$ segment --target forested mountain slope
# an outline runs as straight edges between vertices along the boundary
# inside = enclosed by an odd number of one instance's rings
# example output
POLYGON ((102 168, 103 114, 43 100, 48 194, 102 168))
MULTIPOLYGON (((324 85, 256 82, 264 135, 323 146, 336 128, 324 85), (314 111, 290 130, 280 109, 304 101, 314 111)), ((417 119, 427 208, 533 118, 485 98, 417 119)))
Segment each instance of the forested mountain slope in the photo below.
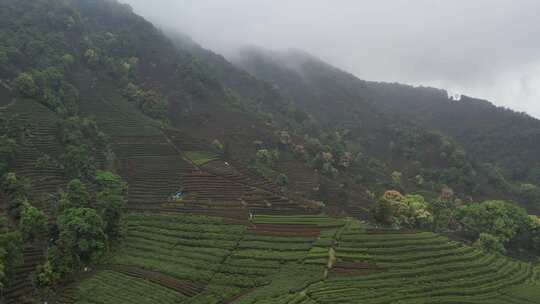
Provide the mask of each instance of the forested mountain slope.
MULTIPOLYGON (((277 62, 265 63, 249 73, 182 36, 163 33, 128 7, 114 0, 4 0, 0 4, 0 303, 120 304, 125 303, 366 303, 514 303, 522 299, 535 303, 539 276, 538 267, 532 263, 540 247, 540 222, 515 204, 496 201, 478 202, 485 198, 523 197, 518 179, 507 181, 496 166, 487 167, 475 161, 448 132, 436 132, 379 105, 376 89, 313 58, 302 75, 277 62), (361 97, 367 87, 373 95, 361 97)), ((286 59, 298 71, 297 61, 303 54, 286 59)), ((526 184, 531 200, 537 186, 526 184)))
POLYGON ((382 121, 384 126, 402 120, 425 129, 439 132, 462 147, 475 168, 477 184, 483 175, 487 176, 491 185, 498 190, 509 194, 533 208, 539 200, 538 189, 532 190, 539 184, 538 173, 540 166, 538 157, 540 150, 540 121, 525 114, 494 106, 489 102, 464 96, 459 101, 449 98, 446 91, 427 87, 415 87, 392 83, 381 83, 361 80, 350 74, 333 67, 305 53, 297 51, 283 52, 274 52, 253 48, 246 48, 237 56, 236 63, 257 77, 271 83, 280 88, 281 92, 297 104, 330 125, 347 126, 354 122, 368 133, 377 131, 376 121, 382 121))

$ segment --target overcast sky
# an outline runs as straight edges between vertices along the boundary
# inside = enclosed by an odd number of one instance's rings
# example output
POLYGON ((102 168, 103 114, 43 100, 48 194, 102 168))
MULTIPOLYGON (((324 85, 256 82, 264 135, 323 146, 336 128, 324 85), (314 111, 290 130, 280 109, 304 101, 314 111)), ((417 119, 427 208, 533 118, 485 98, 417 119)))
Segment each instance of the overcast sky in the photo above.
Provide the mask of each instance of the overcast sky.
POLYGON ((227 56, 239 47, 246 45, 254 45, 276 50, 285 49, 302 49, 363 79, 433 86, 489 100, 496 104, 523 111, 540 118, 540 1, 534 0, 247 0, 119 0, 131 5, 135 12, 142 15, 157 25, 163 24, 188 34, 203 46, 227 56))

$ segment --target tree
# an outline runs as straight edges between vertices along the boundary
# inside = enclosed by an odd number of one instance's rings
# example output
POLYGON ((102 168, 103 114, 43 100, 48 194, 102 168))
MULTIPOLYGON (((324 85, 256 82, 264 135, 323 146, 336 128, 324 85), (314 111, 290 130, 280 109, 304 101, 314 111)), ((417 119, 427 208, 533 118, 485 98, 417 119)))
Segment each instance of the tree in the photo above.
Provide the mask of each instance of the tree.
POLYGON ((277 151, 273 150, 261 149, 262 150, 258 150, 256 154, 257 160, 263 164, 268 166, 272 166, 275 161, 279 158, 279 155, 277 151))
POLYGON ((60 282, 61 279, 64 278, 74 271, 77 266, 76 261, 72 254, 66 250, 62 251, 58 246, 51 246, 47 252, 47 259, 45 263, 37 267, 36 272, 36 279, 37 283, 40 288, 48 288, 53 286, 60 282))
POLYGON ((393 223, 393 212, 392 205, 390 201, 385 199, 380 199, 379 201, 371 206, 370 211, 371 216, 376 222, 381 224, 385 226, 391 226, 393 223))
POLYGON ((130 82, 125 88, 123 93, 124 97, 126 97, 128 101, 133 102, 137 104, 141 104, 142 92, 138 86, 130 82))
POLYGON ((157 92, 152 90, 145 91, 141 89, 136 85, 132 83, 128 83, 124 90, 123 94, 127 99, 127 100, 136 104, 143 113, 153 118, 162 120, 166 121, 167 119, 168 102, 167 99, 157 92))
POLYGON ((119 237, 121 234, 121 218, 123 214, 123 210, 125 203, 125 194, 127 190, 127 184, 123 182, 119 176, 107 171, 98 171, 96 175, 96 183, 98 186, 99 191, 96 196, 96 208, 98 213, 102 218, 105 224, 104 232, 112 239, 119 237))
POLYGON ((87 189, 85 185, 78 179, 72 179, 68 184, 67 188, 66 197, 70 203, 72 208, 85 208, 89 206, 90 194, 87 189))
POLYGON ((485 202, 461 207, 457 209, 457 217, 464 231, 474 238, 478 237, 482 233, 486 233, 495 236, 504 244, 511 240, 521 231, 527 228, 530 220, 525 210, 513 204, 503 201, 487 201, 485 202))
POLYGON ((353 156, 351 152, 344 152, 342 156, 340 157, 339 162, 339 166, 343 168, 348 168, 352 165, 353 161, 353 156))
POLYGON ((9 58, 5 49, 1 48, 0 49, 0 66, 4 67, 5 66, 9 63, 9 58))
POLYGON ((93 160, 90 154, 88 147, 84 145, 77 146, 73 145, 68 145, 65 152, 62 157, 65 170, 67 175, 72 178, 76 178, 89 177, 94 175, 95 168, 93 164, 93 160))
POLYGON ((212 146, 214 149, 215 150, 219 152, 223 152, 224 147, 222 143, 217 139, 214 139, 212 142, 212 146))
POLYGON ((165 99, 160 99, 160 100, 153 102, 146 102, 141 105, 141 111, 145 114, 152 118, 164 121, 167 121, 167 119, 168 101, 165 99))
POLYGON ((117 175, 109 171, 98 170, 96 173, 95 182, 98 187, 98 191, 108 191, 113 193, 118 194, 124 195, 127 190, 127 184, 117 175))
POLYGON ((522 184, 518 187, 517 188, 517 192, 529 205, 533 206, 540 207, 540 187, 537 186, 532 184, 524 183, 526 184, 522 184))
POLYGON ((100 60, 99 55, 97 51, 93 49, 87 49, 84 54, 84 57, 87 63, 91 66, 96 66, 99 62, 100 60))
POLYGON ((392 185, 397 188, 400 189, 402 188, 402 173, 397 171, 394 171, 391 175, 392 185))
POLYGON ((38 286, 43 289, 50 287, 56 284, 60 280, 61 276, 61 271, 57 271, 58 268, 55 269, 52 261, 53 259, 51 254, 49 252, 47 260, 44 264, 37 266, 36 271, 36 281, 38 286))
POLYGON ((282 187, 286 187, 288 185, 289 181, 288 177, 284 173, 280 173, 277 177, 276 180, 276 184, 282 187))
POLYGON ((306 141, 305 146, 305 150, 312 156, 319 154, 319 153, 323 148, 323 147, 319 140, 315 138, 307 138, 306 141))
POLYGON ((66 119, 62 120, 59 126, 60 132, 59 137, 63 144, 67 145, 78 146, 84 145, 87 150, 89 146, 94 147, 103 148, 106 146, 108 139, 106 135, 100 130, 95 119, 86 117, 73 116, 66 119))
POLYGON ((10 172, 4 176, 4 178, 1 184, 1 190, 10 198, 17 196, 25 196, 28 192, 30 187, 27 180, 23 179, 17 177, 16 173, 10 172))
POLYGON ((327 176, 332 178, 336 176, 338 174, 338 170, 329 162, 323 164, 321 169, 321 173, 327 176))
POLYGON ((387 225, 394 225, 398 227, 417 228, 423 228, 430 227, 433 221, 433 216, 429 211, 429 205, 421 195, 403 195, 397 191, 386 191, 376 204, 372 209, 373 217, 382 224, 387 225))
POLYGON ((0 176, 3 176, 7 171, 9 162, 14 158, 17 148, 17 142, 13 139, 5 135, 1 136, 0 137, 0 176))
POLYGON ((104 221, 104 231, 111 239, 118 238, 121 234, 121 220, 125 204, 125 200, 123 196, 109 191, 102 191, 97 194, 96 199, 96 209, 98 213, 104 221))
POLYGON ((15 86, 20 94, 25 97, 35 97, 38 91, 38 87, 35 82, 34 79, 31 74, 27 73, 21 73, 15 80, 15 86))
POLYGON ((40 236, 47 234, 48 228, 48 223, 46 215, 41 211, 26 202, 23 206, 19 222, 19 225, 22 235, 25 240, 30 241, 34 240, 40 236))
POLYGON ((18 218, 20 214, 22 206, 27 200, 26 195, 29 191, 30 185, 26 179, 18 178, 16 174, 11 172, 6 174, 1 185, 1 190, 7 195, 8 201, 8 209, 11 216, 18 218))
POLYGON ((487 233, 481 233, 479 238, 475 245, 480 248, 484 251, 488 253, 501 254, 505 254, 506 250, 499 238, 487 233))
POLYGON ((284 148, 291 144, 292 140, 292 138, 289 133, 288 131, 278 131, 277 134, 279 139, 279 143, 282 148, 284 148))
POLYGON ((97 262, 104 252, 106 248, 106 244, 107 238, 104 231, 104 224, 102 219, 95 210, 87 208, 72 208, 64 211, 58 218, 58 223, 59 235, 58 246, 60 250, 69 256, 74 260, 76 265, 82 264, 85 265, 97 262))
POLYGON ((456 208, 456 204, 454 200, 454 193, 452 189, 447 186, 444 186, 441 191, 440 196, 435 200, 430 203, 429 209, 433 216, 433 230, 438 231, 436 232, 446 231, 450 229, 456 228, 455 217, 456 208))
POLYGON ((64 69, 68 69, 74 64, 75 60, 75 58, 70 54, 64 54, 66 55, 62 56, 62 62, 64 69))
POLYGON ((442 200, 440 198, 431 202, 429 208, 430 211, 433 215, 433 230, 439 232, 445 231, 451 228, 452 224, 454 220, 455 210, 455 206, 452 201, 442 200))
POLYGON ((399 201, 393 205, 394 211, 394 223, 401 227, 416 228, 425 228, 430 227, 433 221, 433 215, 429 211, 429 205, 424 199, 421 195, 406 195, 399 201))
POLYGON ((7 219, 4 217, 0 217, 0 291, 2 291, 13 276, 16 268, 22 264, 23 260, 22 252, 23 242, 20 233, 12 231, 9 231, 7 224, 7 219))
POLYGON ((540 217, 534 216, 530 216, 530 225, 529 229, 527 229, 526 241, 526 245, 535 252, 540 253, 540 217))

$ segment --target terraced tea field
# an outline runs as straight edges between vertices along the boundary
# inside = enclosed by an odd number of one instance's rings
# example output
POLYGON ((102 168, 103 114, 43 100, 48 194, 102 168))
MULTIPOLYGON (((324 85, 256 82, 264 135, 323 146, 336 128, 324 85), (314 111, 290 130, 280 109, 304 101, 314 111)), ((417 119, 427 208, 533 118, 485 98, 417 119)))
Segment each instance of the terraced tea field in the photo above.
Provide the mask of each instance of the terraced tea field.
POLYGON ((335 249, 336 263, 329 273, 333 273, 328 280, 310 286, 306 291, 310 298, 317 303, 510 303, 506 301, 500 301, 502 290, 532 281, 534 276, 532 265, 512 261, 504 257, 485 254, 432 233, 412 233, 408 234, 387 232, 371 234, 361 229, 349 229, 342 234, 335 249))
POLYGON ((109 81, 95 81, 92 83, 88 83, 87 79, 94 78, 93 76, 87 75, 87 77, 81 77, 79 85, 81 101, 80 104, 80 111, 82 115, 95 117, 101 130, 102 130, 112 137, 135 136, 153 136, 160 135, 160 123, 143 114, 136 106, 136 105, 125 100, 113 83, 109 81))
POLYGON ((26 244, 23 250, 23 264, 16 269, 15 277, 4 293, 6 304, 18 304, 22 303, 35 294, 35 290, 32 279, 32 273, 38 265, 42 263, 45 259, 45 251, 44 253, 45 244, 26 244))
POLYGON ((132 213, 127 217, 128 233, 124 244, 104 268, 80 284, 75 292, 74 303, 191 303, 280 304, 375 303, 537 303, 537 281, 540 275, 531 265, 514 261, 500 256, 488 255, 435 234, 424 232, 363 229, 358 222, 350 219, 337 219, 324 216, 281 216, 263 215, 255 216, 248 225, 222 218, 171 213, 132 213))
POLYGON ((30 195, 35 205, 44 211, 50 214, 51 206, 43 203, 43 199, 52 193, 56 193, 59 189, 67 184, 67 180, 61 168, 52 166, 45 168, 36 168, 36 160, 47 155, 54 159, 61 155, 60 145, 56 139, 58 119, 53 112, 39 103, 33 101, 22 99, 18 99, 7 108, 3 114, 0 111, 0 115, 16 115, 19 124, 28 126, 28 135, 24 144, 19 147, 19 151, 16 156, 14 170, 18 176, 26 178, 30 181, 32 188, 30 195))
POLYGON ((157 303, 170 304, 183 303, 186 298, 183 294, 171 289, 149 281, 113 271, 106 270, 99 273, 95 276, 85 281, 79 287, 77 303, 84 304, 114 303, 119 304, 137 303, 144 304, 152 304, 157 303))
POLYGON ((118 171, 123 178, 129 183, 128 202, 128 207, 133 210, 152 210, 159 209, 161 205, 167 202, 168 197, 180 190, 182 176, 187 172, 194 170, 194 167, 183 159, 179 153, 166 140, 161 134, 156 136, 138 137, 118 137, 114 138, 113 149, 117 157, 118 171))
POLYGON ((126 240, 125 245, 120 254, 111 261, 114 265, 134 266, 149 270, 155 270, 183 280, 204 284, 208 282, 220 265, 236 246, 246 226, 230 224, 223 219, 197 216, 177 216, 165 214, 133 214, 128 217, 128 227, 129 231, 126 240))
POLYGON ((187 193, 187 200, 194 200, 200 202, 240 202, 250 213, 257 214, 301 214, 318 213, 320 208, 308 202, 297 201, 293 201, 284 196, 272 183, 261 180, 239 170, 236 165, 228 164, 221 160, 213 160, 205 163, 199 167, 199 171, 193 171, 184 175, 182 179, 182 189, 187 193))
MULTIPOLYGON (((19 98, 0 110, 0 116, 5 115, 15 119, 18 124, 27 126, 27 137, 25 142, 18 147, 18 151, 15 157, 15 165, 12 169, 18 176, 27 179, 31 186, 31 191, 28 195, 33 204, 50 216, 53 212, 53 206, 49 204, 48 198, 51 193, 55 193, 66 185, 68 181, 61 168, 52 166, 45 168, 36 168, 36 160, 46 155, 54 159, 58 157, 62 152, 56 139, 58 119, 52 111, 37 102, 19 98)), ((3 292, 7 303, 24 303, 26 297, 34 294, 35 290, 31 278, 36 266, 44 260, 44 252, 45 244, 26 244, 23 253, 24 264, 16 269, 14 278, 3 292)), ((4 204, 1 209, 8 208, 4 204)))

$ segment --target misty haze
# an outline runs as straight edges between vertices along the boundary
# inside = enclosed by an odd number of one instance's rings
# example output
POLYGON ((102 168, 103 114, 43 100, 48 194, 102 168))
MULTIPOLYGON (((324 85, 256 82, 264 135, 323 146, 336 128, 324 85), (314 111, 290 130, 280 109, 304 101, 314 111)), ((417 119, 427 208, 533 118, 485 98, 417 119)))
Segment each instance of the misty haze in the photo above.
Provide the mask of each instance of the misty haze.
POLYGON ((463 94, 489 100, 498 105, 525 112, 540 118, 540 43, 535 38, 540 32, 540 23, 537 17, 540 6, 539 1, 529 0, 508 1, 502 0, 451 1, 407 0, 389 1, 311 1, 306 0, 294 1, 271 0, 253 1, 246 0, 210 1, 160 0, 153 1, 137 0, 126 0, 136 12, 146 17, 159 26, 188 34, 203 46, 231 57, 241 46, 254 45, 274 50, 298 49, 306 51, 363 79, 438 87, 449 91, 453 94, 463 94))
POLYGON ((267 0, 0 0, 0 304, 54 303, 59 304, 451 304, 540 304, 540 119, 540 57, 538 1, 469 0, 297 1, 267 0))

